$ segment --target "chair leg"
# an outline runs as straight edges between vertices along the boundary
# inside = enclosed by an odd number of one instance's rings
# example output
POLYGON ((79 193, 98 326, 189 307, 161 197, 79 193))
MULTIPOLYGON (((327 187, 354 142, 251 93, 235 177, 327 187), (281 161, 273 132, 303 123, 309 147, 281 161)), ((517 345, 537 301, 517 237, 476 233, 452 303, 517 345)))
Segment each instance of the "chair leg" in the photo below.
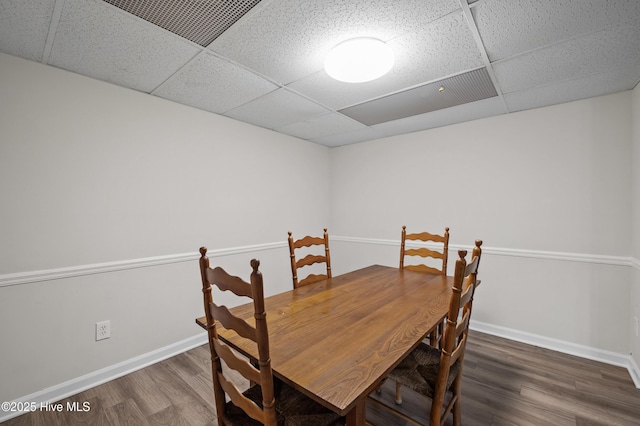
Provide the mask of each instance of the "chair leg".
POLYGON ((398 382, 396 382, 395 402, 397 405, 401 405, 403 401, 402 400, 402 385, 398 382))
POLYGON ((453 413, 453 425, 456 426, 461 426, 461 409, 460 400, 458 399, 454 404, 452 411, 453 413))
POLYGON ((461 426, 462 422, 461 421, 461 387, 462 375, 460 372, 454 381, 452 389, 453 391, 453 398, 455 398, 454 404, 452 408, 453 420, 453 426, 461 426))
POLYGON ((441 349, 442 345, 442 340, 444 332, 444 321, 440 323, 439 323, 429 335, 429 345, 436 348, 441 349))
POLYGON ((429 336, 429 345, 433 347, 436 347, 438 340, 437 330, 434 330, 429 336))

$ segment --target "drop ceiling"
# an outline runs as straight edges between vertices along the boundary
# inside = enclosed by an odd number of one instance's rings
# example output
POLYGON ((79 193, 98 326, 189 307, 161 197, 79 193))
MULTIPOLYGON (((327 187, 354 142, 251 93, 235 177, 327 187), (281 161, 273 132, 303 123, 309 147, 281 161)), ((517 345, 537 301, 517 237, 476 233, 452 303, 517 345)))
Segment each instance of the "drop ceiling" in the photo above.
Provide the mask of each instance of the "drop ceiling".
POLYGON ((338 146, 633 89, 640 80, 640 0, 171 0, 1 0, 0 5, 0 52, 21 57, 327 146, 338 146), (330 78, 323 69, 323 58, 333 46, 347 39, 360 36, 375 37, 392 46, 397 60, 392 70, 382 78, 368 83, 341 83, 330 78))

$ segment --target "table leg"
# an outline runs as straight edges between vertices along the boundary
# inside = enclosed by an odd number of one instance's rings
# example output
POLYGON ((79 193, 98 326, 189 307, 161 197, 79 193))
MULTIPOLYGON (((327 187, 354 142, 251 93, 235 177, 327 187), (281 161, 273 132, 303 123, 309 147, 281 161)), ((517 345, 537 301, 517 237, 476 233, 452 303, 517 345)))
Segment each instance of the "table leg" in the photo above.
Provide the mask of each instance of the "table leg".
POLYGON ((346 420, 346 426, 366 426, 366 396, 363 398, 361 398, 357 401, 355 406, 347 413, 346 420))

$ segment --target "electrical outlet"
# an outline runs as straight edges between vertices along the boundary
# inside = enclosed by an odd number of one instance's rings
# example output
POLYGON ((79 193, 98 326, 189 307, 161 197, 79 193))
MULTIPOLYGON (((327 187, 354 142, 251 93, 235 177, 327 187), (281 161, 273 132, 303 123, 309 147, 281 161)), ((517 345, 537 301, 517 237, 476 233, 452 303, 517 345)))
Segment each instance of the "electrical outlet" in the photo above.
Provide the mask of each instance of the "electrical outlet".
POLYGON ((96 341, 102 340, 110 338, 110 320, 100 322, 96 323, 96 341))

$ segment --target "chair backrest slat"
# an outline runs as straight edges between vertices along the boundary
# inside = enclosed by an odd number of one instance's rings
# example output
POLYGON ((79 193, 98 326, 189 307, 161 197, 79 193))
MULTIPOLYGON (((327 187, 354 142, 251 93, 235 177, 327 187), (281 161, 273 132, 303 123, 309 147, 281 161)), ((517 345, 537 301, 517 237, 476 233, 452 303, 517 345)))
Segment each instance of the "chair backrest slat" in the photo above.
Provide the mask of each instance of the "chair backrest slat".
POLYGON ((429 249, 425 247, 421 247, 423 248, 405 249, 405 256, 413 256, 430 257, 438 259, 443 259, 445 255, 444 253, 429 249))
MULTIPOLYGON (((294 242, 294 248, 311 247, 309 246, 318 245, 324 245, 324 238, 318 237, 306 236, 294 242)), ((325 231, 326 233, 326 228, 325 231)))
POLYGON ((235 295, 245 297, 252 297, 252 292, 251 285, 238 277, 229 275, 225 270, 219 267, 206 270, 208 282, 215 283, 218 288, 223 291, 232 291, 235 295))
POLYGON ((219 306, 214 303, 211 303, 210 308, 214 317, 224 328, 233 330, 241 336, 257 343, 256 329, 245 321, 231 314, 226 306, 219 306))
POLYGON ((468 285, 462 292, 461 296, 460 297, 460 305, 463 306, 467 304, 471 299, 473 295, 474 286, 468 285))
POLYGON ((305 279, 301 280, 298 281, 297 288, 320 281, 321 280, 327 279, 327 276, 323 274, 309 274, 305 279))
POLYGON ((235 405, 243 410, 248 415, 254 419, 262 423, 264 420, 264 414, 262 409, 251 400, 243 395, 242 393, 232 381, 228 380, 224 376, 220 375, 218 378, 220 386, 229 397, 233 403, 235 405))
POLYGON ((322 263, 326 262, 326 256, 325 256, 310 254, 301 259, 296 261, 296 268, 300 268, 304 266, 308 266, 312 265, 316 263, 322 263))
MULTIPOLYGON (((436 242, 441 242, 443 243, 449 240, 448 239, 445 232, 445 235, 432 234, 428 232, 422 232, 419 233, 406 234, 406 239, 409 240, 431 241, 436 242)), ((448 227, 446 230, 448 231, 448 227)))
POLYGON ((214 343, 216 350, 220 357, 224 359, 226 364, 231 368, 239 372, 247 379, 251 382, 257 383, 260 382, 260 374, 258 369, 249 363, 246 359, 238 357, 231 349, 228 345, 224 344, 219 340, 214 340, 214 343))
POLYGON ((455 348, 450 357, 449 362, 450 362, 452 366, 460 357, 464 351, 466 343, 467 336, 463 334, 463 336, 459 338, 461 339, 460 344, 455 348))
POLYGON ((440 269, 436 269, 436 268, 425 265, 421 264, 423 265, 406 265, 405 264, 404 269, 412 271, 419 272, 434 274, 441 274, 441 273, 440 269))

